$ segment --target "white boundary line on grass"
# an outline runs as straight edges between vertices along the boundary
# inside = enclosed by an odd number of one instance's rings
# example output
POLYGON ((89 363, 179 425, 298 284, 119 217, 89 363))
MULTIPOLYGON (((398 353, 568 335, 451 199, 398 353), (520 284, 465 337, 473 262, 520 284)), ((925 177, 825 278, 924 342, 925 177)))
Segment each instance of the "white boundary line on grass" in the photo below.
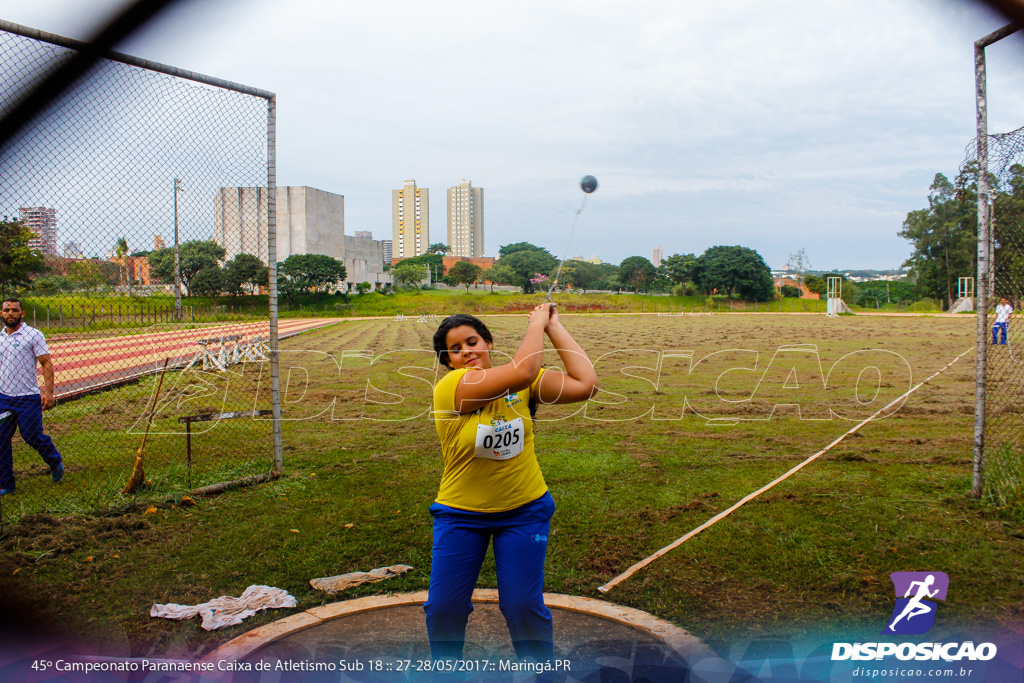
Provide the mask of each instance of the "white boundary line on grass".
POLYGON ((730 514, 737 509, 791 476, 828 451, 893 405, 904 399, 928 382, 946 370, 968 353, 976 349, 972 347, 951 361, 945 366, 864 420, 836 439, 823 449, 809 457, 773 481, 743 498, 735 504, 675 541, 635 564, 622 573, 597 589, 605 593, 638 571, 730 514))

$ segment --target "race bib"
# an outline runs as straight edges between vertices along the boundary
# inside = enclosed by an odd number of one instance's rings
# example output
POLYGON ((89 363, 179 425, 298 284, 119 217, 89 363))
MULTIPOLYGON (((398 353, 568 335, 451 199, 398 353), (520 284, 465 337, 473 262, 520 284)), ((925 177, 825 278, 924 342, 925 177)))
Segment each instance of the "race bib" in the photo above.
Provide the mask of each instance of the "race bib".
POLYGON ((500 422, 496 424, 478 424, 474 456, 496 460, 506 460, 521 454, 524 448, 525 440, 524 420, 520 417, 513 420, 500 422))

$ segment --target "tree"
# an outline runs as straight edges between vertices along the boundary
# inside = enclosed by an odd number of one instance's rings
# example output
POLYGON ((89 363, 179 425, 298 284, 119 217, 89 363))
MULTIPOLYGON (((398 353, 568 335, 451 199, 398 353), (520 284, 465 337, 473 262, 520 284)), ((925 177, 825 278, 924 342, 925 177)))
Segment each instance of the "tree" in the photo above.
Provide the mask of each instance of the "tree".
POLYGON ((1024 165, 1014 164, 1008 170, 1007 187, 995 193, 993 213, 994 251, 993 265, 997 280, 1017 283, 1024 282, 1024 255, 1021 251, 1021 221, 1024 217, 1024 165), (1015 216, 1017 220, 1005 220, 1015 216))
MULTIPOLYGON (((69 267, 68 281, 75 289, 90 292, 96 290, 107 282, 107 275, 100 261, 93 259, 74 262, 69 267)), ((108 264, 112 266, 115 264, 108 264)))
POLYGON ((511 284, 521 287, 524 293, 531 293, 535 290, 530 280, 538 273, 550 273, 558 264, 558 260, 544 249, 535 248, 533 249, 520 249, 500 259, 500 264, 510 269, 514 274, 511 284))
POLYGON ((373 288, 373 286, 369 281, 364 281, 357 284, 356 287, 358 294, 362 295, 373 288))
POLYGON ((223 289, 236 296, 244 291, 243 287, 248 286, 251 293, 255 294, 260 286, 267 286, 269 282, 269 268, 258 258, 250 254, 239 253, 232 260, 225 264, 223 272, 224 278, 223 289))
POLYGON ((800 298, 802 295, 800 288, 796 286, 788 285, 782 285, 780 289, 780 293, 782 297, 787 298, 800 298))
POLYGON ((73 286, 64 275, 57 274, 35 278, 32 282, 32 290, 46 296, 71 291, 73 286))
MULTIPOLYGON (((126 237, 122 236, 115 242, 115 255, 118 260, 119 272, 119 282, 123 284, 124 278, 123 272, 127 264, 126 258, 130 250, 126 241, 126 237)), ((128 292, 131 297, 132 291, 131 275, 129 272, 128 283, 128 292)))
POLYGON ((408 259, 402 261, 392 268, 391 273, 393 280, 400 285, 413 285, 418 291, 420 282, 428 277, 428 266, 418 263, 410 263, 408 259))
POLYGON ((619 267, 619 278, 624 287, 630 287, 636 295, 642 290, 646 291, 654 281, 657 276, 657 270, 649 260, 640 256, 632 256, 623 260, 619 267))
POLYGON ((443 243, 433 243, 428 246, 427 251, 428 254, 438 255, 442 255, 451 252, 451 247, 443 243))
POLYGON ((805 249, 802 247, 797 251, 788 255, 787 268, 796 272, 798 285, 804 283, 808 271, 812 268, 811 263, 805 249))
POLYGON ((596 270, 598 274, 597 281, 594 286, 594 289, 599 289, 616 291, 620 291, 622 287, 619 277, 619 266, 607 263, 596 264, 596 270))
MULTIPOLYGON (((577 289, 584 292, 595 287, 599 282, 601 274, 597 265, 589 262, 574 260, 568 260, 561 263, 561 272, 558 278, 558 287, 577 289)), ((557 273, 557 266, 553 274, 557 273)))
POLYGON ((520 242, 499 247, 499 259, 521 251, 538 251, 551 256, 550 252, 546 249, 532 244, 528 242, 520 242))
POLYGON ((684 284, 688 282, 695 282, 698 278, 700 267, 700 262, 697 256, 691 252, 687 254, 674 254, 664 259, 661 267, 664 269, 665 275, 673 284, 684 284))
POLYGON ((827 282, 823 277, 812 275, 806 275, 804 283, 809 292, 818 294, 822 298, 826 297, 827 289, 827 282))
POLYGON ((225 288, 225 279, 224 272, 218 266, 207 266, 193 275, 190 281, 189 289, 190 295, 209 297, 219 296, 225 288))
POLYGON ((427 267, 431 281, 438 281, 442 279, 446 272, 443 264, 443 257, 439 254, 427 253, 414 257, 406 258, 398 262, 399 264, 408 263, 419 265, 423 265, 427 267))
POLYGON ((855 302, 856 286, 843 275, 839 273, 831 272, 818 276, 808 275, 806 279, 805 283, 809 291, 816 293, 823 299, 827 297, 828 293, 828 285, 829 279, 838 277, 841 282, 841 287, 842 293, 841 298, 845 301, 850 298, 855 302))
POLYGON ((18 219, 9 220, 5 217, 0 222, 0 295, 4 296, 15 293, 19 288, 27 287, 31 282, 32 276, 43 271, 46 259, 42 253, 29 247, 30 240, 36 235, 18 219))
POLYGON ((456 283, 465 285, 467 291, 469 290, 469 286, 478 280, 482 270, 480 266, 467 261, 457 261, 449 270, 448 274, 456 283))
POLYGON ((492 293, 494 284, 503 285, 511 285, 516 277, 515 273, 509 268, 498 263, 482 271, 479 277, 483 280, 491 283, 491 291, 492 293))
MULTIPOLYGON (((179 247, 179 256, 181 280, 187 290, 191 291, 190 279, 201 270, 208 267, 219 267, 220 263, 225 257, 226 253, 225 249, 213 241, 209 240, 204 241, 194 240, 181 243, 179 247)), ((150 264, 151 272, 164 282, 174 282, 174 249, 169 247, 151 252, 147 258, 150 264)))
POLYGON ((973 276, 976 271, 977 233, 977 190, 968 171, 964 172, 953 184, 941 173, 936 174, 929 189, 928 208, 909 212, 898 235, 913 243, 913 252, 903 265, 911 267, 917 279, 918 292, 922 295, 945 298, 951 306, 955 300, 959 276, 973 276))
POLYGON ((756 301, 767 301, 773 299, 775 295, 774 282, 769 268, 760 255, 750 248, 739 246, 714 246, 705 251, 700 258, 700 279, 699 286, 708 294, 715 290, 725 293, 730 297, 737 295, 744 299, 756 301))
POLYGON ((278 277, 279 287, 286 297, 293 299, 300 294, 312 292, 326 292, 331 286, 344 281, 347 275, 345 265, 340 261, 327 255, 317 254, 292 254, 284 262, 278 263, 278 277))

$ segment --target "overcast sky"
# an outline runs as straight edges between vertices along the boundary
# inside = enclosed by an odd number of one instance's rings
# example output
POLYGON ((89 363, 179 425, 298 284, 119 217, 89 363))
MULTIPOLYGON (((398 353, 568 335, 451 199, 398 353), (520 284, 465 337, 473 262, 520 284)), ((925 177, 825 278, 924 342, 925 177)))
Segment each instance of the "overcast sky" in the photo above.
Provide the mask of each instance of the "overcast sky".
MULTIPOLYGON (((972 42, 1007 23, 980 3, 946 0, 738 0, 731 2, 523 1, 490 3, 395 0, 370 3, 309 0, 185 0, 120 49, 143 57, 278 93, 278 184, 305 185, 346 195, 346 233, 371 229, 377 239, 391 238, 391 191, 410 178, 431 191, 430 240, 446 241, 446 189, 466 178, 485 189, 485 254, 495 255, 500 245, 526 240, 544 246, 557 256, 593 255, 616 264, 627 256, 695 252, 723 243, 753 247, 775 268, 802 246, 816 269, 898 268, 911 250, 897 234, 908 211, 927 206, 927 189, 937 171, 953 177, 975 132, 972 42), (583 197, 577 182, 584 174, 595 174, 602 185, 589 200, 569 244, 571 220, 583 197)), ((0 0, 0 18, 82 40, 121 3, 114 0, 0 0)), ((990 133, 1024 127, 1024 36, 1019 34, 988 48, 990 133)))

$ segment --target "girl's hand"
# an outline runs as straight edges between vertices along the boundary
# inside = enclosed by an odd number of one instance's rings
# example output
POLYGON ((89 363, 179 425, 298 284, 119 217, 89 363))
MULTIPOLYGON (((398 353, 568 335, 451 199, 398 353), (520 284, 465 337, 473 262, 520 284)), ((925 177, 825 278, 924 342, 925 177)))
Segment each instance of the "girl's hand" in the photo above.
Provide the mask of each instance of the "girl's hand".
POLYGON ((544 303, 537 305, 529 315, 530 322, 532 325, 535 321, 546 329, 552 316, 553 306, 550 302, 544 302, 544 303))
POLYGON ((553 326, 560 324, 560 320, 557 307, 554 303, 550 303, 550 314, 548 323, 545 329, 547 331, 553 326))

